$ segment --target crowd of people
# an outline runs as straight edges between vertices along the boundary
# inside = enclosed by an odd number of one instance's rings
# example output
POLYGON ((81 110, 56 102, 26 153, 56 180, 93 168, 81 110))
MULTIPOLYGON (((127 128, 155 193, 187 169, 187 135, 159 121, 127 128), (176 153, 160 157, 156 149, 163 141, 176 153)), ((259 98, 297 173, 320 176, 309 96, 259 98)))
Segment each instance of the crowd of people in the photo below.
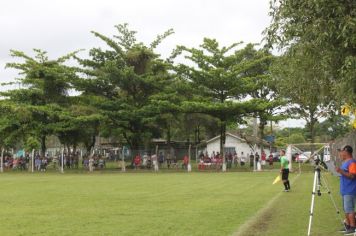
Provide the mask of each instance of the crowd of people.
MULTIPOLYGON (((34 171, 45 171, 49 168, 60 170, 62 169, 62 160, 63 162, 63 169, 78 169, 80 163, 84 169, 91 171, 98 169, 102 169, 106 168, 106 162, 111 159, 106 156, 95 153, 88 155, 81 156, 79 152, 67 152, 63 153, 57 152, 51 157, 47 154, 43 157, 39 153, 35 153, 34 160, 34 171)), ((214 169, 218 170, 222 169, 225 157, 226 168, 229 169, 240 166, 242 167, 247 165, 254 166, 254 160, 256 165, 260 163, 263 167, 267 163, 273 164, 273 157, 271 154, 268 158, 264 152, 262 152, 260 157, 258 153, 246 155, 242 151, 238 156, 237 152, 226 152, 223 158, 219 152, 214 151, 209 156, 207 152, 200 152, 197 161, 197 166, 199 170, 210 169, 214 169)), ((190 159, 188 155, 182 155, 178 159, 176 155, 161 151, 157 154, 148 155, 150 154, 148 152, 138 153, 132 158, 127 158, 126 163, 129 159, 131 163, 124 167, 135 169, 153 169, 157 171, 161 168, 190 170, 190 159)), ((16 157, 12 155, 8 154, 4 156, 4 169, 7 170, 12 169, 27 170, 31 170, 31 163, 32 159, 27 152, 24 156, 16 157)), ((120 158, 113 158, 118 161, 119 165, 122 165, 120 158)))
POLYGON ((164 155, 161 151, 158 155, 154 154, 152 155, 148 155, 148 153, 143 153, 145 154, 141 156, 138 152, 132 160, 131 165, 134 169, 151 169, 158 170, 159 168, 166 167, 169 169, 177 169, 181 167, 181 168, 186 169, 188 168, 189 161, 189 157, 186 155, 183 157, 181 165, 179 164, 177 159, 175 155, 169 155, 171 154, 164 155))
MULTIPOLYGON (((262 150, 261 157, 257 151, 255 154, 251 153, 248 158, 242 151, 239 156, 236 151, 234 152, 226 152, 224 156, 227 170, 233 167, 244 166, 248 163, 250 164, 250 167, 261 165, 262 167, 268 164, 271 166, 273 166, 274 159, 272 153, 267 157, 266 153, 262 150)), ((205 154, 202 152, 200 153, 199 158, 198 169, 202 170, 203 169, 208 168, 221 169, 224 160, 221 154, 218 152, 213 151, 209 157, 207 151, 205 154)))

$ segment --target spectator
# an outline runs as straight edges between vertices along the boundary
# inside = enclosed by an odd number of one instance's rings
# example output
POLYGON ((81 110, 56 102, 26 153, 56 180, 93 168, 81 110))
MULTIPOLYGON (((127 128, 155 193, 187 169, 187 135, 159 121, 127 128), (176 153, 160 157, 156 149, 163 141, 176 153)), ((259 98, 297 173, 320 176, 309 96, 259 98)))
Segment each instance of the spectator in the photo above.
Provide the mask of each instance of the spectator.
POLYGON ((138 153, 134 159, 134 168, 137 169, 138 169, 141 163, 141 158, 139 154, 138 153))
POLYGON ((232 165, 233 157, 230 151, 227 156, 227 168, 230 169, 231 169, 232 165))
POLYGON ((256 169, 258 165, 260 160, 260 157, 257 151, 255 154, 255 163, 256 169))
POLYGON ((176 156, 173 156, 173 161, 172 159, 173 165, 172 163, 173 168, 179 169, 177 168, 179 168, 176 156))
POLYGON ((143 156, 142 161, 142 165, 145 169, 146 166, 147 168, 148 156, 146 152, 143 156))
POLYGON ((70 155, 66 155, 65 158, 65 162, 67 169, 70 169, 71 165, 70 155))
POLYGON ((187 169, 188 167, 189 162, 189 158, 186 154, 183 159, 182 169, 183 167, 183 169, 187 169))
POLYGON ((171 157, 169 152, 167 155, 167 156, 166 160, 168 169, 170 169, 171 163, 172 162, 171 157))
POLYGON ((83 161, 83 165, 85 169, 89 169, 89 159, 88 158, 84 158, 83 161))
POLYGON ((273 155, 272 152, 269 156, 269 160, 268 158, 269 162, 269 165, 272 166, 273 166, 273 155))
POLYGON ((250 159, 250 167, 253 167, 254 165, 254 156, 252 152, 251 153, 249 157, 250 159))
POLYGON ((153 164, 152 163, 152 157, 150 155, 146 155, 148 156, 147 159, 147 169, 151 169, 153 164))
POLYGON ((239 160, 238 162, 238 156, 236 151, 234 151, 233 158, 233 162, 235 167, 235 169, 238 165, 239 160))
POLYGON ((37 171, 40 171, 41 169, 41 163, 42 163, 41 159, 37 156, 35 160, 35 167, 37 171))
POLYGON ((52 160, 53 164, 53 169, 56 169, 58 165, 58 157, 59 156, 55 155, 52 160))
POLYGON ((103 169, 105 166, 105 160, 104 159, 100 157, 98 161, 98 165, 100 169, 103 169))
POLYGON ((30 157, 28 153, 25 155, 25 168, 28 169, 29 167, 30 157))
POLYGON ((240 165, 243 166, 244 166, 246 161, 246 156, 245 158, 244 152, 241 152, 240 161, 240 165))
POLYGON ((263 150, 261 156, 261 163, 262 167, 266 165, 266 154, 263 150))
POLYGON ((204 170, 204 166, 205 168, 204 164, 204 160, 201 156, 199 159, 198 170, 204 170))
POLYGON ((89 171, 92 172, 94 171, 94 159, 92 155, 89 159, 89 171))
POLYGON ((47 163, 47 157, 46 159, 45 157, 41 159, 41 169, 39 170, 43 171, 46 171, 47 163))
POLYGON ((161 166, 162 168, 162 166, 164 162, 164 156, 162 152, 160 152, 158 160, 160 168, 161 166))
POLYGON ((158 171, 159 169, 157 158, 157 155, 155 154, 154 153, 151 157, 153 166, 155 171, 158 171))

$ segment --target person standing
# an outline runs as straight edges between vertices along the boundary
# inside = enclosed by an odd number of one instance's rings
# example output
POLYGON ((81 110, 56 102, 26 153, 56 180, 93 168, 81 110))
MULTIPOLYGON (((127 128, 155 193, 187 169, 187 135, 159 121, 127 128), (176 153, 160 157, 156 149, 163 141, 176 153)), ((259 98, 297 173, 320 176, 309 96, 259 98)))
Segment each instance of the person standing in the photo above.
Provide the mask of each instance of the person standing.
POLYGON ((342 161, 341 168, 337 167, 336 170, 340 175, 340 193, 342 197, 343 207, 345 214, 344 228, 343 228, 342 232, 345 232, 345 235, 354 235, 356 227, 355 218, 355 212, 356 186, 356 160, 354 160, 352 156, 353 150, 351 146, 347 145, 340 151, 339 156, 342 161))
POLYGON ((188 169, 189 159, 189 158, 186 154, 183 159, 183 163, 182 168, 184 169, 188 169))
POLYGON ((271 152, 268 159, 270 167, 273 167, 273 155, 271 152))
POLYGON ((263 168, 266 164, 266 154, 263 150, 262 152, 261 157, 261 164, 263 168))
POLYGON ((88 163, 89 167, 89 171, 92 172, 94 171, 94 160, 93 156, 90 156, 89 161, 89 165, 88 163))
POLYGON ((154 168, 154 172, 155 170, 157 172, 159 169, 157 161, 157 155, 155 154, 154 153, 151 157, 152 163, 154 168))
POLYGON ((243 152, 241 152, 240 161, 240 165, 243 166, 245 165, 245 160, 246 162, 245 157, 245 156, 243 152))
POLYGON ((280 171, 282 175, 282 181, 285 188, 284 190, 285 192, 289 192, 290 190, 290 183, 288 177, 289 179, 289 161, 285 155, 286 154, 285 150, 282 149, 280 152, 280 161, 281 167, 280 171))
POLYGON ((254 155, 251 151, 251 153, 249 157, 250 163, 250 167, 254 167, 254 155))

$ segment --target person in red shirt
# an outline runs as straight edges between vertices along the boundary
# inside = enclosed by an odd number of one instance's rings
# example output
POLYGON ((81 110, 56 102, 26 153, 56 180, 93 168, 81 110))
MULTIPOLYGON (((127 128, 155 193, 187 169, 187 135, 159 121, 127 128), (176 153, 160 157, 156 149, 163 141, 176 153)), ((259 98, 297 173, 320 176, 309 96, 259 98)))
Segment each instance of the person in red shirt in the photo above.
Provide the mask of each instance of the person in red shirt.
POLYGON ((183 159, 183 166, 182 164, 183 169, 187 169, 189 163, 189 159, 187 155, 185 155, 183 159))
POLYGON ((266 154, 263 150, 261 156, 261 165, 264 166, 266 165, 266 154))
POLYGON ((269 156, 269 165, 272 166, 273 166, 273 156, 272 152, 269 156))
POLYGON ((141 160, 141 159, 140 155, 136 155, 136 156, 134 160, 135 169, 136 169, 140 166, 141 160))

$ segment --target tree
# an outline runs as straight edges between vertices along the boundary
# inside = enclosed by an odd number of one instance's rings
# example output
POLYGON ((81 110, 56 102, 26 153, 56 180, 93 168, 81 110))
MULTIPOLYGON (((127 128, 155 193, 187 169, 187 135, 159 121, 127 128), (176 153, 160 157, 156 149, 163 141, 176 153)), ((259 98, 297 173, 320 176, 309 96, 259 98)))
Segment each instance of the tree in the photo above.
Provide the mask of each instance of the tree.
MULTIPOLYGON (((278 93, 277 84, 271 74, 270 68, 275 58, 272 54, 264 49, 258 50, 254 49, 251 44, 249 54, 249 58, 261 62, 256 64, 244 72, 245 76, 251 79, 251 86, 249 94, 252 98, 264 100, 269 105, 268 109, 264 110, 257 111, 254 115, 254 117, 259 118, 258 131, 259 129, 258 135, 262 141, 265 138, 264 131, 266 125, 268 121, 272 121, 277 122, 286 118, 286 116, 282 111, 282 107, 286 105, 286 100, 278 93)), ((263 149, 263 145, 261 145, 261 149, 263 149)))
MULTIPOLYGON (((343 102, 354 104, 356 103, 356 82, 355 78, 356 64, 356 9, 354 0, 316 0, 312 1, 306 0, 271 0, 270 14, 272 17, 272 23, 265 31, 267 41, 270 46, 277 45, 282 49, 286 50, 296 44, 304 48, 304 55, 307 57, 314 55, 317 59, 314 64, 318 63, 318 67, 327 73, 327 82, 330 79, 334 88, 335 97, 339 98, 343 102)), ((322 80, 326 77, 322 77, 320 82, 325 84, 322 80)))
POLYGON ((305 120, 307 124, 306 125, 309 131, 309 137, 312 143, 314 143, 315 133, 315 126, 321 117, 327 117, 334 101, 331 95, 331 83, 327 74, 317 61, 317 54, 307 56, 304 54, 305 46, 295 45, 277 60, 273 67, 273 73, 280 93, 287 98, 291 106, 289 109, 290 114, 292 118, 301 118, 305 120))
POLYGON ((176 55, 183 54, 189 62, 185 64, 178 64, 176 70, 179 76, 190 84, 194 92, 194 97, 189 101, 182 102, 182 111, 189 113, 199 113, 208 114, 220 120, 220 150, 223 155, 224 150, 226 127, 227 122, 232 120, 235 122, 242 119, 243 115, 257 111, 267 109, 268 104, 258 99, 246 101, 237 101, 245 97, 249 90, 250 78, 243 73, 262 61, 261 59, 256 60, 248 57, 248 53, 252 46, 248 45, 244 48, 240 50, 235 49, 239 44, 238 42, 227 47, 220 47, 218 42, 214 39, 205 38, 199 49, 180 46, 177 48, 176 55))
POLYGON ((75 52, 59 58, 55 60, 49 60, 46 52, 38 49, 34 49, 35 57, 31 57, 22 52, 13 50, 10 52, 13 57, 25 60, 23 63, 8 63, 6 67, 17 69, 23 77, 17 79, 17 83, 22 87, 0 93, 5 98, 4 102, 11 110, 10 112, 20 109, 23 111, 23 115, 26 119, 26 124, 14 125, 10 132, 19 137, 20 132, 24 141, 28 140, 28 137, 37 138, 41 145, 41 154, 44 155, 46 150, 46 137, 50 135, 54 134, 54 129, 55 123, 59 121, 61 112, 63 111, 62 107, 66 106, 68 101, 68 91, 72 88, 72 83, 76 77, 74 68, 64 65, 66 61, 75 55, 75 52))
POLYGON ((305 120, 307 124, 306 125, 309 131, 309 136, 311 143, 314 143, 315 133, 315 126, 320 118, 328 116, 333 100, 331 93, 331 86, 329 80, 328 73, 324 71, 316 61, 317 61, 316 55, 305 56, 304 51, 305 48, 295 44, 292 48, 283 55, 274 63, 272 71, 275 80, 280 94, 287 98, 290 105, 289 110, 290 116, 293 118, 301 118, 305 120))
POLYGON ((83 67, 82 71, 86 76, 81 79, 76 87, 85 96, 95 97, 95 100, 100 101, 94 105, 103 118, 106 131, 114 131, 119 129, 127 143, 133 150, 137 150, 146 141, 157 135, 157 131, 154 122, 158 115, 156 109, 152 110, 151 98, 162 90, 170 82, 171 78, 168 72, 169 64, 160 58, 154 51, 164 38, 165 38, 174 32, 170 30, 159 36, 148 47, 142 43, 138 43, 134 31, 129 30, 127 24, 114 26, 118 32, 113 39, 96 32, 92 32, 95 36, 99 38, 109 47, 106 51, 100 48, 94 48, 90 50, 91 59, 77 59, 83 67))

